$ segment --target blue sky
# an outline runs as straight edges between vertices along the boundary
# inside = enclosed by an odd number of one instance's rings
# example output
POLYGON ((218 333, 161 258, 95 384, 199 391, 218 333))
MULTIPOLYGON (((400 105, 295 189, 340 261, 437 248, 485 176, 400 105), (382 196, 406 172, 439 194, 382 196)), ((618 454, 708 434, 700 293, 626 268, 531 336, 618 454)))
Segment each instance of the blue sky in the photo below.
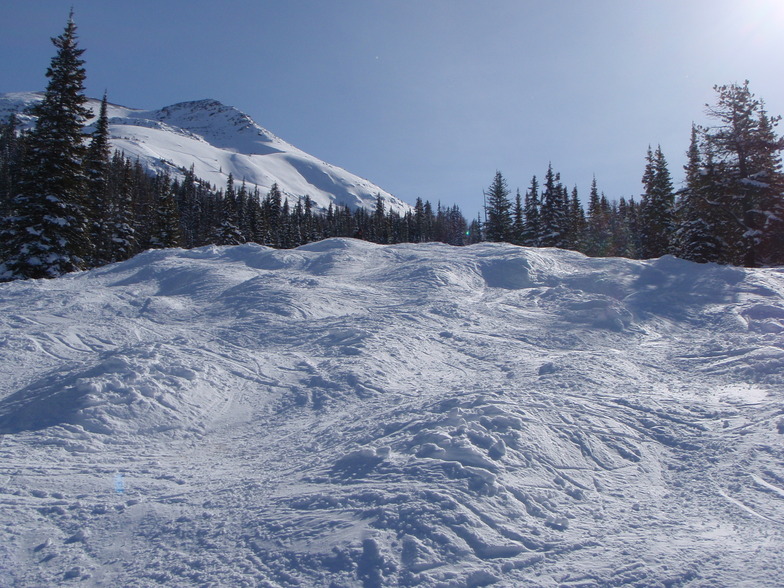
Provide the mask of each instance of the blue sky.
POLYGON ((4 3, 0 29, 0 93, 44 89, 44 72, 55 50, 48 39, 61 33, 72 5, 86 59, 88 95, 98 97, 107 89, 110 101, 136 108, 157 108, 180 101, 214 98, 250 114, 257 122, 303 150, 367 178, 410 203, 419 197, 447 205, 458 204, 468 217, 475 216, 497 168, 513 188, 524 190, 533 174, 542 177, 550 161, 568 186, 577 185, 584 197, 595 173, 600 189, 611 199, 639 194, 646 146, 660 144, 678 183, 692 121, 705 124, 704 105, 714 99, 713 85, 750 79, 752 91, 765 100, 771 115, 784 113, 784 5, 781 0, 318 0, 169 0, 122 2, 99 0, 30 0, 4 3))

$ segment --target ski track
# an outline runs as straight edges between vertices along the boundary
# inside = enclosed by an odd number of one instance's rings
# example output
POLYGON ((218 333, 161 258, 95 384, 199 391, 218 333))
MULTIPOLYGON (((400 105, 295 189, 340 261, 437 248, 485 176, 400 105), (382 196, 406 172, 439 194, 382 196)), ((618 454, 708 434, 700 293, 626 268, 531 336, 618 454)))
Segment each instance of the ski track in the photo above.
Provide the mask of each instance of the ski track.
POLYGON ((667 257, 657 260, 588 259, 576 253, 487 244, 459 249, 437 244, 378 246, 349 239, 332 239, 285 252, 252 245, 148 252, 126 262, 53 280, 0 285, 0 500, 0 586, 37 586, 79 581, 79 585, 320 586, 778 586, 784 582, 784 444, 784 272, 776 269, 747 270, 692 264, 667 257))

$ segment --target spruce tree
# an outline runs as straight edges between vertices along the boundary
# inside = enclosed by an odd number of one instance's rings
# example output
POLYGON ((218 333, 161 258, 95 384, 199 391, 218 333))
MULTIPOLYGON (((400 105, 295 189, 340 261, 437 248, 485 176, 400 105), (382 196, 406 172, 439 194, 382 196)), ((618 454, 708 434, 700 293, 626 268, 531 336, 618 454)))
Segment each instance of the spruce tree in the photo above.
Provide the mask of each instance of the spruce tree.
POLYGON ((567 248, 581 252, 585 250, 585 242, 586 222, 585 213, 580 202, 576 185, 572 190, 571 196, 568 202, 567 217, 567 228, 564 245, 567 248))
POLYGON ((85 198, 85 178, 82 165, 85 152, 82 131, 90 111, 84 106, 87 100, 84 94, 85 71, 81 57, 83 50, 78 48, 75 22, 70 14, 64 33, 52 40, 57 50, 46 73, 49 80, 43 99, 31 111, 38 119, 30 135, 17 189, 9 205, 10 210, 0 234, 0 241, 5 242, 7 278, 53 278, 69 272, 85 268, 91 255, 90 224, 85 198))
POLYGON ((611 249, 611 241, 612 237, 608 212, 599 193, 596 178, 594 177, 591 185, 586 223, 584 252, 589 256, 598 257, 609 256, 611 249))
POLYGON ((133 164, 119 152, 115 152, 112 157, 109 176, 109 193, 105 210, 104 237, 106 245, 106 262, 122 261, 130 258, 139 251, 133 216, 134 204, 133 200, 134 188, 133 184, 135 178, 133 164))
POLYGON ((412 242, 417 243, 424 241, 425 226, 426 222, 425 217, 424 203, 420 197, 417 197, 415 203, 413 219, 413 229, 411 232, 412 242))
POLYGON ((497 171, 491 185, 485 193, 486 201, 485 207, 487 220, 485 226, 485 239, 488 241, 497 242, 510 241, 512 237, 512 226, 511 203, 509 199, 509 191, 507 184, 500 171, 497 171))
POLYGON ((522 245, 524 241, 525 229, 525 210, 519 188, 516 193, 513 211, 512 215, 513 219, 512 226, 512 236, 511 241, 513 244, 522 245))
POLYGON ((370 235, 367 236, 372 242, 385 244, 389 242, 389 233, 386 221, 386 218, 384 202, 380 194, 377 194, 376 199, 376 203, 372 220, 370 235))
POLYGON ((110 222, 111 206, 109 195, 108 175, 111 153, 109 126, 107 111, 107 97, 104 93, 99 113, 84 162, 84 168, 86 176, 86 183, 87 209, 92 220, 91 227, 91 238, 94 249, 94 265, 100 265, 109 261, 112 257, 111 250, 112 245, 109 226, 110 222))
POLYGON ((539 245, 543 247, 563 247, 566 220, 564 190, 559 177, 553 171, 551 164, 546 175, 540 210, 541 235, 539 245))
POLYGON ((632 258, 637 257, 631 230, 632 208, 627 202, 625 198, 621 197, 615 210, 615 213, 611 222, 612 245, 611 250, 612 255, 621 257, 632 258))
POLYGON ((4 218, 9 212, 10 201, 16 189, 19 172, 25 147, 25 135, 18 132, 18 119, 13 112, 0 128, 0 218, 4 218))
POLYGON ((426 200, 423 208, 423 235, 422 242, 431 242, 435 240, 435 214, 434 216, 432 205, 429 200, 426 200))
POLYGON ((180 218, 174 193, 172 189, 172 184, 168 174, 164 173, 155 177, 153 181, 154 188, 155 210, 154 214, 155 226, 150 239, 150 246, 156 248, 169 248, 181 246, 182 238, 180 230, 180 218))
POLYGON ((642 249, 641 253, 643 258, 650 258, 659 257, 673 251, 674 213, 674 195, 671 178, 666 160, 659 145, 654 153, 648 148, 645 170, 643 176, 644 192, 642 196, 640 221, 642 249))
POLYGON ((228 174, 227 185, 223 197, 220 201, 220 222, 213 242, 218 245, 236 245, 244 242, 243 236, 240 227, 240 213, 237 195, 232 174, 228 174))
POLYGON ((524 207, 524 227, 522 239, 522 245, 534 247, 539 245, 541 233, 540 216, 539 186, 536 176, 533 175, 529 189, 526 191, 524 207))
POLYGON ((700 263, 721 261, 724 248, 718 232, 718 222, 719 211, 717 207, 711 204, 708 191, 715 175, 712 163, 704 166, 699 144, 699 129, 692 125, 690 146, 687 155, 687 162, 685 166, 685 187, 681 192, 675 208, 676 229, 674 235, 674 253, 681 258, 700 263))
POLYGON ((262 209, 265 229, 266 233, 263 237, 262 244, 272 247, 281 247, 282 221, 282 195, 277 184, 274 182, 269 191, 262 204, 262 209))

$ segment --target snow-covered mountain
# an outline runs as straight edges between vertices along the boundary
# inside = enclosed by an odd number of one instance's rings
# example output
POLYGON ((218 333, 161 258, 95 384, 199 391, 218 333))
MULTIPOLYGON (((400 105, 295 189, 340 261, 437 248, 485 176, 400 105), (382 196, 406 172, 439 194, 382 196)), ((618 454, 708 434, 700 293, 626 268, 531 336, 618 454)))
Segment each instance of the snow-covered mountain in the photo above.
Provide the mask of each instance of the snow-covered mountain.
MULTIPOLYGON (((386 209, 403 213, 412 207, 369 181, 324 162, 296 148, 255 123, 251 118, 234 107, 226 106, 215 100, 202 100, 177 104, 157 110, 147 111, 111 105, 109 111, 112 144, 133 159, 138 158, 149 169, 158 171, 167 170, 176 175, 193 166, 196 175, 220 188, 225 186, 230 173, 238 184, 245 181, 251 191, 256 185, 264 196, 275 182, 285 195, 295 200, 308 194, 317 206, 326 209, 329 204, 374 209, 378 194, 384 200, 386 209)), ((4 119, 12 112, 20 112, 42 98, 40 93, 0 93, 0 119, 4 119)), ((90 99, 88 106, 97 115, 101 102, 90 99)))
POLYGON ((458 248, 437 244, 379 246, 349 239, 333 239, 286 251, 252 245, 146 252, 129 261, 50 281, 20 281, 0 285, 0 586, 53 586, 72 579, 82 586, 504 586, 781 586, 784 581, 784 270, 697 265, 667 257, 658 260, 590 259, 576 253, 489 244, 458 248))

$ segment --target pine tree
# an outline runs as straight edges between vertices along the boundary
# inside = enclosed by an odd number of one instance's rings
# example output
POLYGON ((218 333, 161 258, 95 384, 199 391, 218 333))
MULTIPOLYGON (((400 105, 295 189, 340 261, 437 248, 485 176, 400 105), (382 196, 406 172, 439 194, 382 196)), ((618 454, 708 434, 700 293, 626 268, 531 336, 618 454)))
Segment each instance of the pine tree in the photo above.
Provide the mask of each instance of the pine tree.
POLYGON ((46 73, 49 81, 42 101, 34 107, 32 112, 37 118, 23 163, 18 188, 9 205, 10 211, 0 235, 0 241, 5 243, 6 269, 10 278, 53 278, 68 272, 85 268, 92 252, 88 211, 85 202, 85 179, 82 166, 84 153, 82 129, 90 113, 85 106, 84 85, 85 71, 81 57, 83 50, 78 48, 75 22, 71 13, 63 34, 51 40, 58 50, 46 73))
POLYGON ((485 239, 488 241, 497 242, 510 241, 512 237, 512 227, 511 204, 509 200, 509 190, 506 181, 498 170, 491 185, 485 193, 486 201, 485 207, 487 219, 485 225, 485 239))
POLYGON ((776 231, 776 211, 782 208, 782 182, 780 152, 784 145, 772 130, 779 119, 772 119, 767 116, 763 104, 750 92, 747 80, 743 85, 735 84, 713 87, 718 94, 716 105, 708 107, 708 115, 719 122, 717 126, 702 130, 703 148, 712 158, 714 183, 709 187, 708 202, 717 208, 718 229, 727 246, 724 257, 720 261, 750 266, 771 262, 775 254, 766 247, 776 231))
POLYGON ((756 181, 761 183, 764 190, 761 199, 761 233, 757 250, 757 261, 763 265, 784 265, 784 175, 781 170, 782 166, 781 161, 780 150, 784 149, 784 140, 776 136, 775 128, 782 117, 770 118, 764 108, 764 103, 761 103, 761 110, 759 118, 762 150, 762 156, 758 162, 764 171, 758 172, 756 181))

